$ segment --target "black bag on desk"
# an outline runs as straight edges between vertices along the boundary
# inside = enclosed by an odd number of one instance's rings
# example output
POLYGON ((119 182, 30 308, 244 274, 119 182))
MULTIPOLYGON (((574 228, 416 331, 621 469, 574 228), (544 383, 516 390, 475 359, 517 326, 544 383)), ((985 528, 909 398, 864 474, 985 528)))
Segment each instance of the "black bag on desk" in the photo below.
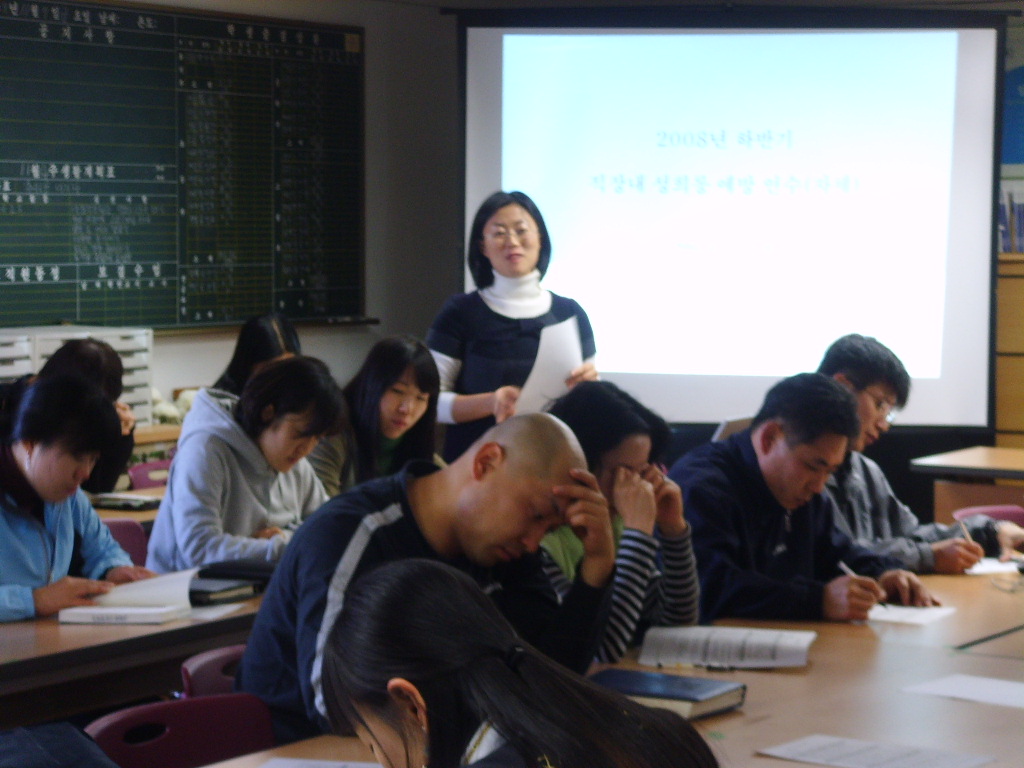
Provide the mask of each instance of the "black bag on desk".
POLYGON ((219 579, 241 579, 258 583, 257 592, 262 592, 272 576, 276 563, 254 558, 217 562, 207 564, 200 569, 197 575, 202 578, 219 579))
POLYGON ((69 723, 55 723, 0 731, 0 768, 118 768, 90 737, 69 723))

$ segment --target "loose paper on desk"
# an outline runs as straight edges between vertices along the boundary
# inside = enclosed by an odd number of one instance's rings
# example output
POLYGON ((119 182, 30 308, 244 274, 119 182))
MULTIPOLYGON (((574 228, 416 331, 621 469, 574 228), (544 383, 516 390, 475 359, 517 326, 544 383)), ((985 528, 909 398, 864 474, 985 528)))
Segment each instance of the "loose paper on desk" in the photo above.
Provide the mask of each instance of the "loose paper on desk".
POLYGON ((378 763, 342 761, 330 761, 296 758, 273 758, 259 766, 262 768, 382 768, 378 763))
POLYGON ((997 558, 985 557, 964 573, 970 575, 983 575, 1009 573, 1015 575, 1018 571, 1018 562, 1014 560, 1003 562, 999 561, 997 558))
POLYGON ((876 768, 881 765, 887 768, 919 768, 924 765, 930 768, 974 768, 994 761, 992 757, 899 745, 894 745, 816 734, 780 745, 760 750, 759 754, 800 762, 847 768, 876 768))
POLYGON ((941 606, 918 607, 887 604, 877 604, 869 611, 868 619, 872 621, 924 625, 952 614, 956 611, 955 607, 941 606))
POLYGON ((915 693, 920 693, 1005 706, 1024 708, 1024 682, 968 675, 951 675, 933 681, 906 687, 902 690, 915 693))
POLYGON ((198 569, 191 569, 115 586, 108 593, 95 597, 96 605, 67 608, 60 611, 58 616, 61 623, 159 623, 190 614, 189 585, 198 569))
POLYGON ((659 667, 663 666, 692 665, 723 668, 767 668, 805 666, 808 661, 809 647, 818 634, 813 631, 802 631, 713 626, 690 627, 655 627, 647 630, 638 660, 642 664, 659 667))
POLYGON ((522 414, 542 411, 551 401, 568 392, 565 382, 573 370, 583 364, 577 317, 573 316, 563 322, 544 327, 541 331, 538 351, 531 372, 522 388, 516 404, 516 414, 522 414))

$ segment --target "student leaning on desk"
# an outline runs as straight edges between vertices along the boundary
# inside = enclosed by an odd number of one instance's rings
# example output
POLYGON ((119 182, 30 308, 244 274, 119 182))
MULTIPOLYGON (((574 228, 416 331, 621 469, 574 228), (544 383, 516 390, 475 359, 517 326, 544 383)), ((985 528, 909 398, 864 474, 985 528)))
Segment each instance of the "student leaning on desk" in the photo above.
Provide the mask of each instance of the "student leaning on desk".
POLYGON ((922 524, 907 505, 897 498, 881 468, 861 452, 887 433, 896 410, 905 406, 910 394, 910 377, 899 357, 876 339, 849 333, 829 346, 819 367, 819 372, 832 377, 855 395, 861 427, 859 436, 851 442, 850 452, 827 483, 827 490, 837 505, 836 526, 854 541, 875 553, 895 557, 906 569, 919 573, 962 573, 986 555, 1008 561, 1024 544, 1024 529, 1010 521, 997 521, 984 515, 970 516, 959 527, 936 523, 922 524))
POLYGON ((38 380, 22 393, 15 411, 4 416, 0 469, 0 620, 11 621, 53 614, 66 607, 91 604, 93 596, 107 592, 116 583, 124 583, 153 575, 149 570, 132 565, 130 556, 119 547, 79 486, 89 476, 100 452, 121 435, 119 418, 113 406, 98 389, 78 377, 55 376, 38 380))
POLYGON ((471 766, 478 768, 714 768, 718 761, 694 727, 670 710, 647 708, 587 681, 556 664, 523 641, 471 577, 447 565, 430 560, 412 559, 382 565, 353 584, 325 646, 323 683, 326 708, 334 731, 346 730, 350 724, 384 767, 393 768, 471 766))
POLYGON ((283 555, 266 590, 236 678, 237 689, 260 696, 270 707, 277 740, 286 743, 325 732, 320 685, 323 642, 354 578, 388 561, 418 557, 445 560, 476 578, 522 635, 562 664, 583 672, 591 664, 604 620, 606 590, 614 567, 614 547, 607 505, 586 465, 581 449, 568 427, 548 414, 531 414, 514 417, 493 427, 456 461, 442 468, 426 462, 412 462, 396 475, 369 481, 333 498, 300 526, 283 555), (541 538, 555 527, 569 523, 585 545, 577 579, 563 601, 559 601, 543 569, 538 550, 541 538))
POLYGON ((255 558, 270 562, 277 561, 298 525, 328 499, 306 457, 323 436, 339 430, 343 412, 342 395, 324 363, 312 357, 293 356, 266 364, 249 379, 239 399, 219 390, 201 389, 185 419, 164 496, 150 537, 147 565, 161 573, 183 570, 219 561, 255 558))
POLYGON ((701 587, 701 617, 704 622, 726 617, 808 620, 863 620, 876 603, 885 600, 924 607, 936 603, 919 579, 893 558, 877 555, 857 544, 834 526, 835 504, 824 492, 827 478, 841 463, 860 429, 854 396, 839 383, 819 373, 804 373, 785 379, 770 389, 750 428, 723 441, 706 444, 687 454, 674 465, 669 475, 682 487, 686 511, 691 525, 701 587))

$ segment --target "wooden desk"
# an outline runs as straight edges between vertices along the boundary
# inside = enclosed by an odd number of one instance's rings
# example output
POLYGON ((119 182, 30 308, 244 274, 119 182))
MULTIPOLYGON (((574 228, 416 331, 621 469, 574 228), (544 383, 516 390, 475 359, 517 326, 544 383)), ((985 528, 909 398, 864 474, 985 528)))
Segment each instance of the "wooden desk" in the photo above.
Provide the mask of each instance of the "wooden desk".
POLYGON ((990 656, 996 656, 1024 661, 1024 625, 1016 629, 970 645, 960 650, 966 653, 990 656))
POLYGON ((136 445, 149 445, 161 443, 172 443, 177 441, 180 437, 181 425, 163 424, 154 424, 152 425, 144 425, 136 427, 134 434, 134 441, 136 445))
POLYGON ((130 703, 181 688, 180 665, 185 658, 201 651, 247 641, 259 603, 259 597, 239 604, 236 611, 220 619, 209 621, 180 620, 160 625, 84 625, 60 624, 55 617, 0 624, 0 728, 31 724, 130 703))
POLYGON ((957 673, 1021 681, 1022 671, 1019 660, 957 653, 944 649, 850 640, 836 633, 822 633, 811 649, 808 669, 703 674, 747 682, 748 699, 740 710, 695 723, 716 752, 723 766, 793 766, 789 762, 755 755, 757 750, 817 733, 839 737, 995 756, 994 768, 1019 768, 1024 750, 1021 709, 976 703, 907 692, 902 688, 957 673))
MULTIPOLYGON (((110 509, 97 506, 96 511, 101 519, 134 519, 146 526, 151 526, 157 516, 158 508, 137 511, 133 510, 110 509)), ((166 491, 166 486, 158 486, 149 488, 119 492, 127 494, 142 496, 149 498, 158 498, 162 499, 166 491)))
POLYGON ((1007 640, 992 653, 957 651, 954 646, 1024 622, 1024 593, 1005 593, 992 586, 988 577, 925 576, 925 584, 947 604, 957 607, 957 613, 924 627, 870 622, 860 624, 834 623, 728 621, 723 623, 816 630, 819 634, 811 649, 807 668, 754 671, 716 672, 686 668, 688 675, 744 681, 748 686, 747 700, 742 709, 694 723, 711 744, 723 766, 793 766, 791 762, 755 755, 757 750, 816 733, 834 736, 995 756, 998 768, 1019 768, 1024 750, 1022 710, 907 692, 902 688, 958 673, 1024 682, 1024 664, 1012 656, 1017 640, 1007 640))
POLYGON ((1024 449, 1001 447, 976 446, 969 448, 923 457, 911 460, 911 470, 928 474, 966 478, 1001 479, 1013 479, 1024 480, 1024 449))
MULTIPOLYGON (((952 645, 983 637, 1016 621, 1023 624, 1024 593, 1006 593, 992 587, 988 577, 927 576, 924 581, 943 601, 958 608, 954 615, 925 626, 892 625, 875 622, 856 624, 824 622, 795 623, 732 621, 726 623, 817 630, 818 636, 811 649, 807 668, 728 672, 686 668, 682 674, 746 682, 748 689, 746 704, 738 710, 694 722, 716 753, 723 768, 791 768, 795 763, 756 755, 757 750, 816 733, 848 738, 995 756, 986 768, 1019 768, 1024 752, 1022 710, 907 692, 902 688, 957 673, 1024 682, 1024 668, 1019 657, 955 650, 952 645)), ((359 757, 354 739, 318 738, 217 764, 216 768, 257 768, 274 756, 326 760, 373 760, 365 752, 359 757)), ((1024 633, 1009 641, 1011 652, 1024 642, 1024 633)), ((623 661, 622 666, 637 666, 635 661, 623 661)))
POLYGON ((1024 504, 1024 489, 1014 482, 1024 479, 1024 449, 979 446, 910 460, 912 471, 934 475, 934 518, 936 522, 951 523, 954 510, 969 506, 1009 504, 1024 504), (997 481, 1014 481, 1009 483, 997 484, 997 481))

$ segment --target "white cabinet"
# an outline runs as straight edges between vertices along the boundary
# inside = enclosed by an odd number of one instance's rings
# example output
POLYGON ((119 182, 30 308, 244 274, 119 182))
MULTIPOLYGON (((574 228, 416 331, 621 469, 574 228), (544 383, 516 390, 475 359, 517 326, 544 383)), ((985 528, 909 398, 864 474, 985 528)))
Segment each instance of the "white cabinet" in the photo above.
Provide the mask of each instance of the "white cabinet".
POLYGON ((152 404, 150 363, 153 343, 152 328, 115 328, 99 326, 42 326, 0 329, 0 381, 9 381, 26 374, 37 372, 51 355, 68 340, 90 337, 104 341, 109 344, 120 354, 124 368, 122 400, 132 406, 138 425, 152 424, 152 404))

